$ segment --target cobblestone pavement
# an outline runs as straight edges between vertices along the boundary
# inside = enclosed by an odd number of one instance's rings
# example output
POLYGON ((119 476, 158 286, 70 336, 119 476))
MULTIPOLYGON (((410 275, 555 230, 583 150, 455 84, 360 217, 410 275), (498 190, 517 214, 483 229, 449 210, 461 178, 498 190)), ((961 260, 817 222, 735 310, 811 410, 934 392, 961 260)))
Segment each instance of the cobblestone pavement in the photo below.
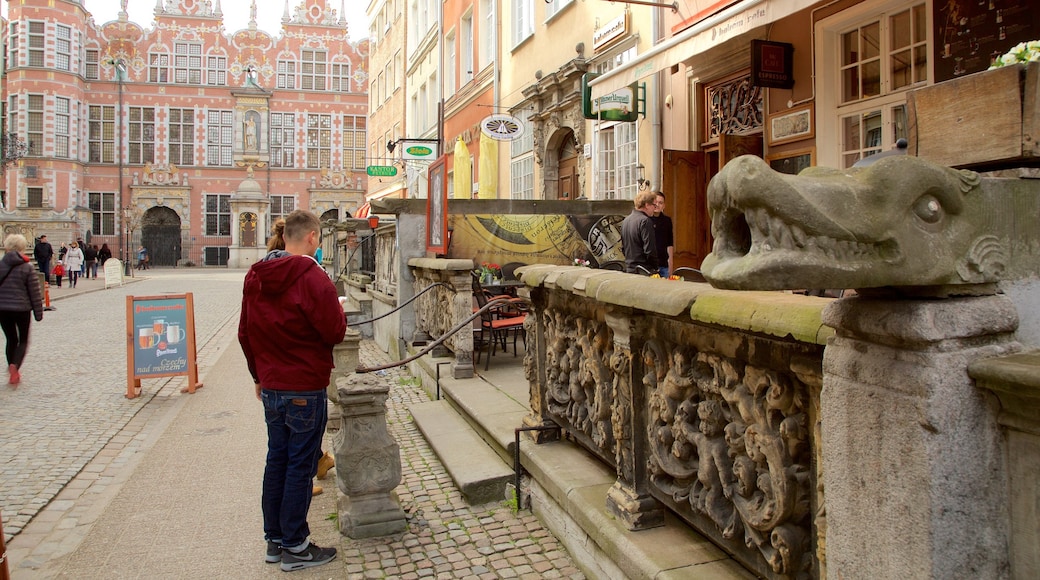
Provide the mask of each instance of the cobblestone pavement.
MULTIPOLYGON (((7 545, 14 579, 57 578, 249 578, 282 577, 278 567, 263 563, 259 495, 266 441, 261 413, 234 337, 243 271, 159 272, 128 288, 68 298, 58 303, 59 310, 34 327, 34 345, 46 344, 49 358, 54 344, 86 344, 92 350, 105 350, 105 365, 78 371, 90 383, 64 389, 41 359, 25 367, 26 380, 18 390, 0 389, 0 419, 4 433, 25 433, 12 448, 22 454, 0 474, 2 489, 19 489, 39 474, 57 472, 62 476, 32 487, 39 504, 22 499, 26 511, 39 512, 7 545), (178 392, 185 379, 146 381, 141 399, 125 400, 125 351, 122 340, 125 295, 194 291, 198 327, 200 376, 207 386, 189 397, 178 392), (37 445, 26 442, 43 429, 55 441, 37 445), (22 431, 7 426, 8 418, 20 422, 22 431), (76 453, 64 453, 64 443, 75 444, 76 453), (22 413, 48 419, 23 419, 22 413)), ((339 546, 339 557, 328 565, 293 573, 293 578, 403 579, 584 578, 562 546, 529 511, 514 512, 505 502, 468 506, 410 417, 406 406, 429 398, 400 367, 382 374, 391 389, 386 411, 390 429, 401 448, 404 480, 396 490, 409 521, 405 533, 358 541, 341 536, 336 527, 336 483, 331 477, 321 483, 327 491, 315 498, 310 511, 311 537, 317 544, 339 546)), ((361 342, 361 359, 370 366, 390 361, 371 340, 361 342)), ((28 358, 41 357, 38 345, 28 358)))
POLYGON ((5 377, 0 380, 0 496, 5 536, 17 535, 33 516, 59 493, 139 412, 172 383, 183 385, 184 378, 145 380, 141 398, 126 400, 126 296, 193 292, 197 341, 200 354, 219 328, 236 315, 245 271, 181 270, 154 270, 126 285, 104 289, 104 279, 81 280, 76 289, 51 288, 53 311, 45 312, 44 320, 31 326, 29 351, 22 368, 23 381, 17 390, 7 387, 5 377))

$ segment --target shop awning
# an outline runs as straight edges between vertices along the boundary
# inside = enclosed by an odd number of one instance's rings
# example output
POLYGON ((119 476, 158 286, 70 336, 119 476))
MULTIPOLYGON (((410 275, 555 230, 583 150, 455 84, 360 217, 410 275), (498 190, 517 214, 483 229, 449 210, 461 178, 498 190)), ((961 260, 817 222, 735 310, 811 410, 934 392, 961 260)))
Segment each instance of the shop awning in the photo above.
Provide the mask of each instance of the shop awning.
POLYGON ((734 38, 816 4, 818 2, 806 0, 745 0, 729 7, 701 21, 621 66, 592 80, 590 84, 593 98, 599 98, 659 71, 672 66, 710 49, 724 44, 734 38))
POLYGON ((362 205, 355 211, 354 218, 359 218, 363 219, 368 217, 371 210, 371 206, 369 202, 367 202, 362 205))

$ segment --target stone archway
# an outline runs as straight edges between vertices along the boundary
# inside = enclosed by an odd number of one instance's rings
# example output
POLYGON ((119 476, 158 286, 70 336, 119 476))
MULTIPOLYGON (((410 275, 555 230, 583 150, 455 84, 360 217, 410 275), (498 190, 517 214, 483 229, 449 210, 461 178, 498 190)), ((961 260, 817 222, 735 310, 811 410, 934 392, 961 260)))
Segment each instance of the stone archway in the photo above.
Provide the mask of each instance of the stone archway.
POLYGON ((176 266, 181 256, 182 245, 181 232, 181 220, 175 210, 159 205, 146 211, 142 220, 142 233, 141 244, 148 250, 151 266, 176 266))
POLYGON ((577 168, 576 139, 574 131, 569 127, 560 127, 547 139, 543 161, 543 184, 545 189, 544 199, 550 200, 561 199, 573 199, 581 195, 565 185, 573 183, 577 186, 578 180, 577 168))

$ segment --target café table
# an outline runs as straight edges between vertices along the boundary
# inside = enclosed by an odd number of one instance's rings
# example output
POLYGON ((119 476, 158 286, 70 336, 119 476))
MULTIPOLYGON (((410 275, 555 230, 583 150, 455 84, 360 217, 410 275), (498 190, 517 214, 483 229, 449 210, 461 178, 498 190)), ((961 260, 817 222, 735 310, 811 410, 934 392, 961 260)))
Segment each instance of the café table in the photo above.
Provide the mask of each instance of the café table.
POLYGON ((487 292, 494 296, 499 295, 509 295, 515 297, 518 288, 525 286, 524 282, 517 280, 502 280, 488 284, 481 284, 481 287, 487 292))

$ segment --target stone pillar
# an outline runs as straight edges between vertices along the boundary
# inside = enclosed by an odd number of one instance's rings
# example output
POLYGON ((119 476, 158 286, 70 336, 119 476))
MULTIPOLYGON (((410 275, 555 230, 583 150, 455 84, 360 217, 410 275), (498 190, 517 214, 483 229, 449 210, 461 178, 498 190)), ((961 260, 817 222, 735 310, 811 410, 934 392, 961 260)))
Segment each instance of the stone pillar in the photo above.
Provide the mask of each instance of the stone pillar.
POLYGON ((615 382, 612 401, 611 418, 616 447, 615 455, 618 478, 607 494, 606 504, 608 509, 631 530, 641 530, 664 525, 664 511, 660 503, 650 495, 648 487, 649 477, 647 471, 648 451, 644 435, 646 431, 645 417, 646 397, 641 378, 644 372, 640 357, 632 355, 642 350, 646 330, 637 328, 637 323, 630 315, 622 316, 609 312, 605 316, 606 322, 613 332, 614 350, 610 363, 615 382))
POLYGON ((360 333, 348 327, 343 341, 333 348, 334 367, 327 390, 330 405, 327 430, 332 431, 339 429, 341 425, 341 415, 339 407, 339 397, 336 385, 338 379, 354 373, 359 364, 360 333))
POLYGON ((523 426, 538 428, 525 433, 527 437, 539 444, 559 440, 561 431, 543 429, 557 424, 550 418, 547 407, 547 355, 546 332, 543 315, 547 306, 545 288, 538 287, 531 289, 532 308, 524 323, 527 341, 524 362, 524 373, 529 386, 529 405, 530 413, 523 418, 523 426))
MULTIPOLYGON (((471 275, 469 270, 463 271, 452 271, 450 281, 455 290, 452 306, 453 310, 451 320, 453 326, 472 315, 473 301, 471 275)), ((473 332, 463 327, 454 337, 455 355, 455 360, 451 367, 453 378, 457 379, 474 377, 473 357, 474 353, 473 332)))
POLYGON ((336 380, 340 410, 344 426, 334 438, 335 464, 339 491, 338 518, 341 533, 355 539, 387 535, 403 531, 408 523, 394 490, 401 481, 402 473, 399 446, 387 429, 385 407, 389 389, 385 382, 370 374, 352 374, 336 380))
POLYGON ((999 420, 1007 432, 1006 455, 1008 462, 1010 514, 1010 577, 1014 580, 1034 580, 1040 577, 1040 484, 1040 349, 1029 352, 992 359, 977 361, 970 366, 970 372, 980 388, 992 392, 999 398, 1001 405, 999 420))
POLYGON ((824 309, 823 322, 837 332, 825 351, 821 411, 824 484, 826 491, 828 577, 848 580, 886 578, 919 579, 974 578, 1008 578, 1008 526, 1006 472, 995 400, 976 388, 966 370, 973 360, 995 356, 1017 349, 1012 335, 1018 323, 1014 306, 1004 295, 933 300, 852 298, 837 301, 824 309))

